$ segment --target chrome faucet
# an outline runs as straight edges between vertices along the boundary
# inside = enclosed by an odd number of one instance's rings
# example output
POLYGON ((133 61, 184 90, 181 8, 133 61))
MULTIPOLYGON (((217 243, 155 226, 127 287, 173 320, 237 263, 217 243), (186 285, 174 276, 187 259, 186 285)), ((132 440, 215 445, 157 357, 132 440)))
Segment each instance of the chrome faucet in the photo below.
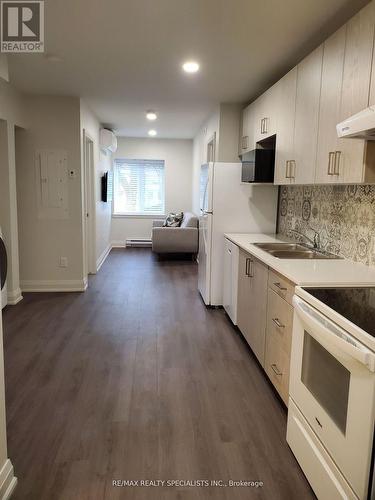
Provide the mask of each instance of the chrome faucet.
POLYGON ((316 249, 320 249, 320 247, 321 241, 319 232, 314 229, 310 227, 309 228, 310 230, 314 232, 314 238, 312 239, 310 238, 306 235, 297 230, 293 229, 289 230, 292 232, 304 238, 316 249))

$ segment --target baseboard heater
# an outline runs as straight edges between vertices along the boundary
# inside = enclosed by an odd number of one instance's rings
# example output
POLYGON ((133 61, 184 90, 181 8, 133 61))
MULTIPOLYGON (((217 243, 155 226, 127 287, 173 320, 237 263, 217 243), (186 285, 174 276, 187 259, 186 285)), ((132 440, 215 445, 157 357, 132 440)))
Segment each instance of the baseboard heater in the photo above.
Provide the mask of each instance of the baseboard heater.
POLYGON ((126 240, 126 247, 151 247, 152 245, 151 239, 133 238, 126 240))

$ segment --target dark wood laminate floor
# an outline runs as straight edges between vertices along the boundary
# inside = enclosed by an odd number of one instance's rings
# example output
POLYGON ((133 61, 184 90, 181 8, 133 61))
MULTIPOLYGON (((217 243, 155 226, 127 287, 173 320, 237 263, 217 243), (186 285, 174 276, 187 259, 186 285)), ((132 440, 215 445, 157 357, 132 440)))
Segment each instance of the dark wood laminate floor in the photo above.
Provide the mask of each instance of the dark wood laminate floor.
POLYGON ((6 392, 9 453, 19 480, 15 498, 31 500, 194 499, 309 499, 314 497, 285 440, 286 413, 242 339, 228 321, 223 311, 206 309, 197 292, 197 266, 191 261, 159 261, 147 250, 113 250, 99 274, 90 279, 90 287, 86 293, 48 294, 27 294, 20 304, 6 310, 4 315, 6 392), (153 479, 261 480, 265 485, 259 489, 210 487, 148 488, 114 488, 112 479, 136 480, 153 479))

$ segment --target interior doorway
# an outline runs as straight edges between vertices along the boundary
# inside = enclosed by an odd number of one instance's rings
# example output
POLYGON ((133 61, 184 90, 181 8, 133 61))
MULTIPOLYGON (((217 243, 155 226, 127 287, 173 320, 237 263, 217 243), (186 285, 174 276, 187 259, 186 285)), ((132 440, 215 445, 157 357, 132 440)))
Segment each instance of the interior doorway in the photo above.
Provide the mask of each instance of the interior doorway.
POLYGON ((212 137, 209 140, 207 144, 207 162, 213 162, 215 161, 216 141, 216 133, 214 133, 212 137))
POLYGON ((83 135, 84 163, 84 190, 83 188, 84 200, 83 206, 84 208, 84 222, 83 226, 84 238, 84 274, 86 277, 90 274, 96 274, 96 247, 95 242, 96 238, 95 221, 95 179, 94 170, 95 166, 94 159, 94 142, 87 134, 84 130, 83 135))

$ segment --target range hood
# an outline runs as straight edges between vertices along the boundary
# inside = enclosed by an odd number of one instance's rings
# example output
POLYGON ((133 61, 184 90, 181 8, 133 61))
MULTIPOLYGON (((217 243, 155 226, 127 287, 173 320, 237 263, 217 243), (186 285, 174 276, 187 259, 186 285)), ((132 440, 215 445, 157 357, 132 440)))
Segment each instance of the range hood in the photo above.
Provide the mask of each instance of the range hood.
POLYGON ((337 132, 339 138, 356 138, 368 140, 375 141, 375 105, 369 107, 345 120, 336 126, 337 132))

